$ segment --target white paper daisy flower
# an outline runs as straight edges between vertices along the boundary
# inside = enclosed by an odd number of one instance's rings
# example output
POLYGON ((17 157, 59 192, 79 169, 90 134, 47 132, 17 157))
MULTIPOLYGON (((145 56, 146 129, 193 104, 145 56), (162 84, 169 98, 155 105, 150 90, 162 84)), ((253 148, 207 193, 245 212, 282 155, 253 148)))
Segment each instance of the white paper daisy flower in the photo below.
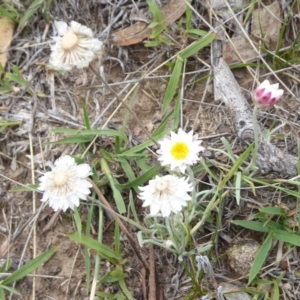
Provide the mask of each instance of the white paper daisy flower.
POLYGON ((43 177, 40 178, 40 185, 38 189, 44 192, 42 202, 49 200, 49 206, 53 208, 54 211, 61 209, 65 211, 69 208, 74 209, 74 206, 79 207, 79 199, 86 200, 88 195, 91 193, 89 188, 93 185, 86 179, 91 173, 91 167, 87 164, 83 164, 77 165, 74 158, 67 156, 61 156, 55 163, 51 171, 46 173, 43 177))
POLYGON ((171 136, 166 136, 163 140, 158 142, 161 147, 157 152, 160 156, 158 159, 163 166, 170 165, 171 170, 175 170, 179 169, 180 172, 184 173, 187 166, 195 164, 199 160, 198 153, 206 149, 200 145, 202 141, 198 140, 198 135, 196 134, 194 135, 192 130, 188 133, 184 132, 180 127, 177 134, 171 131, 171 136))
POLYGON ((169 216, 172 212, 177 213, 181 211, 183 207, 187 205, 187 201, 192 200, 188 192, 192 191, 193 188, 191 183, 188 183, 188 178, 180 178, 176 176, 172 175, 167 175, 163 177, 156 176, 156 178, 149 181, 149 185, 142 187, 138 187, 141 191, 138 197, 145 201, 142 206, 145 207, 150 206, 150 214, 154 215, 161 211, 162 216, 165 217, 169 216))
POLYGON ((54 43, 51 47, 51 54, 49 62, 54 69, 70 71, 75 65, 78 69, 79 68, 87 67, 89 64, 95 57, 97 55, 101 56, 103 46, 102 42, 98 40, 93 38, 93 33, 91 29, 72 20, 69 27, 67 23, 60 21, 55 21, 55 26, 58 32, 58 36, 53 37, 54 43))

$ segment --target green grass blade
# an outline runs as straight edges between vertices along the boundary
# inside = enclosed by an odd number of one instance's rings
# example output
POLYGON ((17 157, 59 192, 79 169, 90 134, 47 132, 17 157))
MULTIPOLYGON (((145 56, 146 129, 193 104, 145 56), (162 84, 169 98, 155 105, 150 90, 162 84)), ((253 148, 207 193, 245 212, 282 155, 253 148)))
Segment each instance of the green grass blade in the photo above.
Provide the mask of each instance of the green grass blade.
POLYGON ((5 299, 5 292, 3 288, 2 288, 0 284, 0 299, 4 299, 3 300, 5 299))
POLYGON ((227 152, 226 154, 230 159, 234 164, 236 161, 235 156, 234 158, 234 154, 232 150, 231 146, 226 138, 222 137, 221 140, 225 147, 227 152))
POLYGON ((186 32, 189 34, 193 34, 203 37, 208 34, 208 32, 203 30, 195 29, 190 29, 186 32))
POLYGON ((29 184, 31 185, 16 187, 17 188, 13 188, 9 191, 12 192, 22 192, 27 191, 25 192, 32 191, 37 191, 38 186, 40 185, 37 184, 29 184))
POLYGON ((202 39, 191 44, 185 49, 180 54, 182 59, 184 60, 193 55, 197 53, 203 48, 207 46, 215 39, 216 35, 216 33, 211 33, 202 38, 202 39))
MULTIPOLYGON (((159 127, 155 130, 152 136, 155 137, 159 136, 164 133, 165 134, 166 134, 166 130, 165 129, 168 124, 171 117, 173 116, 174 110, 171 110, 169 114, 165 117, 164 118, 160 123, 159 127)), ((173 129, 167 129, 170 131, 173 129)))
POLYGON ((67 135, 76 136, 97 136, 95 135, 104 136, 117 136, 121 138, 123 140, 127 142, 128 140, 126 136, 123 132, 111 129, 93 129, 89 130, 85 129, 84 130, 80 130, 65 128, 61 128, 59 129, 55 129, 51 131, 54 133, 59 133, 67 135))
MULTIPOLYGON (((3 288, 3 292, 8 291, 10 293, 12 293, 16 295, 21 295, 18 291, 13 288, 9 286, 1 286, 0 284, 0 289, 3 288)), ((0 297, 1 300, 4 299, 6 298, 2 298, 0 297)))
MULTIPOLYGON (((130 182, 131 182, 135 180, 136 180, 135 174, 134 173, 128 161, 124 158, 120 158, 119 160, 126 175, 130 182)), ((134 188, 137 193, 138 191, 137 186, 133 186, 133 188, 134 188)))
POLYGON ((218 190, 222 190, 224 187, 227 181, 236 173, 238 169, 246 159, 249 155, 252 150, 254 143, 252 143, 240 156, 236 161, 232 167, 229 171, 224 177, 222 181, 220 182, 218 186, 218 190))
POLYGON ((175 102, 174 113, 173 129, 174 128, 178 128, 180 123, 181 107, 181 100, 180 93, 179 93, 175 102))
POLYGON ((169 106, 175 94, 178 87, 179 81, 180 78, 183 65, 183 61, 181 57, 177 55, 177 59, 171 76, 166 90, 163 102, 162 109, 162 113, 164 114, 169 106))
POLYGON ((122 214, 126 212, 126 207, 122 196, 120 192, 116 187, 118 184, 117 180, 112 176, 111 172, 107 163, 105 159, 101 158, 100 162, 102 171, 106 175, 108 179, 113 192, 113 194, 114 200, 117 206, 119 213, 122 214))
POLYGON ((91 249, 95 250, 101 256, 111 261, 113 259, 117 260, 121 260, 121 258, 116 252, 105 245, 87 236, 80 234, 77 233, 73 234, 67 234, 68 237, 72 240, 76 242, 86 246, 91 249))
POLYGON ((0 17, 6 17, 8 18, 15 23, 18 23, 18 19, 20 18, 20 14, 19 13, 13 6, 6 4, 5 7, 0 5, 0 17))
POLYGON ((281 241, 292 244, 293 245, 300 247, 300 236, 295 234, 295 233, 284 231, 286 230, 274 230, 274 238, 275 238, 281 241))
POLYGON ((183 64, 183 61, 181 57, 177 55, 177 59, 171 76, 168 84, 163 102, 162 109, 162 113, 164 114, 169 106, 176 92, 178 86, 183 64))
POLYGON ((88 113, 86 109, 86 107, 84 103, 82 103, 83 115, 84 119, 84 123, 87 130, 90 130, 91 128, 91 126, 88 113))
POLYGON ((267 214, 274 215, 278 215, 283 216, 285 213, 283 209, 279 207, 263 207, 259 208, 259 211, 267 214))
POLYGON ((54 247, 54 248, 49 250, 32 260, 27 263, 19 269, 14 272, 0 283, 3 285, 7 285, 20 279, 24 277, 40 266, 50 258, 58 249, 58 247, 54 247))
MULTIPOLYGON (((134 147, 118 155, 119 156, 133 156, 140 152, 144 150, 148 147, 153 145, 154 143, 153 141, 149 139, 141 144, 134 147)), ((156 141, 158 141, 165 137, 170 131, 170 129, 168 129, 163 132, 159 134, 154 137, 151 137, 156 141)))
POLYGON ((68 144, 80 143, 79 144, 90 142, 93 138, 93 136, 78 136, 74 137, 70 137, 53 142, 47 142, 43 144, 46 145, 51 145, 68 144))
POLYGON ((260 271, 262 266, 266 259, 272 244, 273 232, 269 232, 268 236, 267 236, 262 245, 258 251, 254 260, 252 267, 250 271, 248 282, 248 286, 250 284, 260 271))
POLYGON ((25 13, 21 18, 19 22, 19 25, 18 30, 22 30, 26 25, 28 21, 35 12, 40 8, 41 8, 44 3, 44 0, 34 0, 29 7, 25 13))
POLYGON ((271 230, 261 222, 255 221, 237 220, 232 220, 231 223, 235 225, 239 226, 256 231, 263 232, 267 233, 268 232, 271 230))
POLYGON ((124 184, 116 184, 116 186, 119 190, 132 188, 140 186, 143 184, 156 176, 162 168, 163 167, 159 164, 158 164, 134 180, 128 183, 124 184))
POLYGON ((127 287, 124 279, 120 279, 122 280, 119 280, 119 285, 121 289, 127 298, 127 299, 132 300, 133 298, 127 287))
POLYGON ((280 298, 280 293, 278 283, 275 279, 273 282, 273 291, 274 289, 273 296, 273 300, 279 300, 280 298))
POLYGON ((74 218, 76 226, 77 231, 80 235, 82 232, 82 226, 81 219, 77 208, 75 205, 74 210, 74 218))
POLYGON ((153 1, 154 0, 146 0, 150 10, 151 10, 151 12, 156 22, 157 21, 159 23, 163 24, 163 17, 161 12, 159 8, 153 1))
POLYGON ((120 234, 120 230, 118 222, 115 222, 115 229, 114 233, 115 245, 115 253, 119 256, 121 256, 121 251, 120 234))

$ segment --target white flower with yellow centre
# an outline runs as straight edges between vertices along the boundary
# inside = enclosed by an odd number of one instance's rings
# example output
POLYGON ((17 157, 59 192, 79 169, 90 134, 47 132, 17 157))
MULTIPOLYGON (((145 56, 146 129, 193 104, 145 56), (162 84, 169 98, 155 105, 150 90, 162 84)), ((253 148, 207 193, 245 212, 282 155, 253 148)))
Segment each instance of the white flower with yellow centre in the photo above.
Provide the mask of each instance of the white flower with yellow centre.
POLYGON ((53 208, 54 211, 61 209, 65 211, 69 208, 74 209, 74 206, 79 207, 79 199, 86 200, 88 195, 91 193, 89 188, 93 185, 86 179, 91 173, 91 167, 87 164, 83 164, 77 165, 74 158, 70 156, 63 156, 57 160, 51 171, 46 173, 43 177, 40 178, 40 187, 37 189, 44 192, 42 202, 49 200, 49 206, 53 208))
POLYGON ((167 175, 163 177, 156 176, 156 178, 149 181, 149 185, 142 187, 138 187, 141 191, 138 198, 145 201, 142 206, 145 207, 150 206, 150 214, 155 215, 160 212, 164 218, 165 217, 169 216, 172 212, 177 213, 181 211, 183 207, 187 205, 187 201, 192 200, 188 192, 191 192, 193 188, 191 183, 188 183, 188 179, 182 178, 172 175, 167 175))
POLYGON ((72 20, 69 27, 67 23, 60 21, 55 21, 55 26, 57 30, 58 36, 53 37, 54 43, 51 47, 51 54, 49 63, 54 69, 70 71, 75 65, 78 69, 79 68, 87 67, 92 60, 97 56, 101 56, 102 52, 103 44, 102 42, 98 40, 93 38, 93 33, 91 29, 72 20))
POLYGON ((194 135, 192 130, 188 133, 184 132, 180 127, 177 133, 171 132, 171 136, 166 137, 161 141, 158 142, 161 148, 157 152, 160 156, 158 159, 163 166, 170 165, 171 170, 178 170, 183 173, 185 172, 187 166, 195 164, 199 160, 198 153, 206 149, 200 145, 202 141, 198 140, 198 135, 196 134, 194 135))

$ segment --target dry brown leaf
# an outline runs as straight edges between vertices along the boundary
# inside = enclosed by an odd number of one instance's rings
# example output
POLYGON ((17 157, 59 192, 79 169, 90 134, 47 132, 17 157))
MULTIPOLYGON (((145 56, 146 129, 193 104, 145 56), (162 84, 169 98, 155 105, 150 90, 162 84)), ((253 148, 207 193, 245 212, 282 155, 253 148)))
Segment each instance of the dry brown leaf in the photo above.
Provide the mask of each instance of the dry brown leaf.
POLYGON ((235 49, 229 41, 223 41, 223 58, 226 62, 227 64, 231 64, 236 63, 241 61, 237 53, 241 56, 244 61, 248 61, 253 59, 256 57, 256 53, 247 40, 247 39, 241 36, 236 36, 238 37, 233 37, 232 36, 231 41, 234 45, 236 49, 235 49))
POLYGON ((252 14, 252 27, 251 31, 252 35, 260 38, 264 38, 264 43, 268 46, 269 50, 275 50, 279 36, 281 27, 280 14, 281 14, 280 7, 278 1, 274 1, 273 3, 269 5, 264 8, 259 9, 255 9, 252 14), (264 36, 265 37, 261 36, 261 30, 264 36))
MULTIPOLYGON (((6 51, 7 51, 11 43, 12 38, 13 36, 14 24, 9 18, 3 17, 4 18, 0 18, 0 38, 1 36, 0 43, 0 52, 4 52, 5 53, 0 54, 0 62, 3 67, 6 65, 8 56, 8 52, 5 52, 6 51)), ((0 78, 2 74, 0 71, 0 78)))
MULTIPOLYGON (((148 24, 140 21, 133 25, 124 29, 118 31, 114 33, 111 42, 113 45, 122 46, 126 46, 139 43, 144 39, 150 36, 152 29, 148 28, 148 24)), ((185 11, 186 7, 186 3, 185 0, 171 0, 171 2, 163 7, 162 6, 161 12, 166 26, 170 25, 179 18, 180 18, 185 11)))
MULTIPOLYGON (((280 17, 280 8, 279 3, 276 1, 269 5, 265 8, 255 9, 252 14, 252 21, 251 34, 255 40, 259 41, 259 40, 266 44, 270 50, 275 50, 277 42, 279 38, 280 30, 281 26, 280 17), (262 39, 261 33, 261 29, 265 36, 262 39)), ((223 41, 223 57, 225 61, 229 64, 237 63, 241 61, 237 54, 237 51, 241 57, 245 61, 250 61, 256 58, 257 54, 251 46, 247 40, 247 39, 241 36, 237 36, 230 39, 234 45, 236 49, 227 41, 223 41)))

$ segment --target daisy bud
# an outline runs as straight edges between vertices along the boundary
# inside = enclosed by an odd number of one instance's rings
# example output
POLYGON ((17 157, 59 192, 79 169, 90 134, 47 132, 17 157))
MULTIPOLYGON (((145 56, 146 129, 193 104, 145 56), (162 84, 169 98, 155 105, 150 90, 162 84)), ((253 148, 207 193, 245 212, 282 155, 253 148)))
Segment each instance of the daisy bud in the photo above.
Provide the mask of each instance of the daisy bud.
POLYGON ((176 176, 172 175, 167 175, 162 177, 156 176, 156 178, 149 181, 149 185, 142 187, 138 187, 141 191, 138 197, 142 200, 144 200, 143 207, 150 206, 150 214, 155 215, 161 211, 162 216, 166 217, 170 216, 171 212, 176 213, 180 212, 183 207, 187 205, 187 201, 191 201, 191 196, 187 193, 192 191, 193 188, 191 183, 188 182, 188 179, 184 178, 180 178, 176 176))
POLYGON ((75 206, 79 207, 79 200, 87 200, 87 197, 90 193, 90 188, 93 185, 87 180, 88 176, 92 174, 91 167, 87 164, 83 164, 77 165, 74 158, 70 156, 61 156, 55 163, 51 171, 46 173, 39 179, 40 183, 38 190, 43 192, 42 202, 49 200, 49 206, 53 208, 54 211, 61 210, 65 211, 69 208, 73 210, 75 206))
POLYGON ((93 33, 91 29, 81 24, 74 21, 71 21, 69 26, 67 23, 60 21, 55 21, 55 26, 59 35, 53 37, 54 42, 51 46, 50 65, 55 69, 68 71, 75 67, 80 68, 87 67, 92 60, 97 56, 101 56, 103 49, 103 43, 97 39, 93 38, 93 33))
POLYGON ((279 85, 278 83, 274 84, 270 84, 269 80, 264 80, 255 90, 253 94, 253 101, 255 105, 261 109, 265 109, 272 108, 280 99, 283 94, 284 91, 281 89, 279 89, 279 85))

